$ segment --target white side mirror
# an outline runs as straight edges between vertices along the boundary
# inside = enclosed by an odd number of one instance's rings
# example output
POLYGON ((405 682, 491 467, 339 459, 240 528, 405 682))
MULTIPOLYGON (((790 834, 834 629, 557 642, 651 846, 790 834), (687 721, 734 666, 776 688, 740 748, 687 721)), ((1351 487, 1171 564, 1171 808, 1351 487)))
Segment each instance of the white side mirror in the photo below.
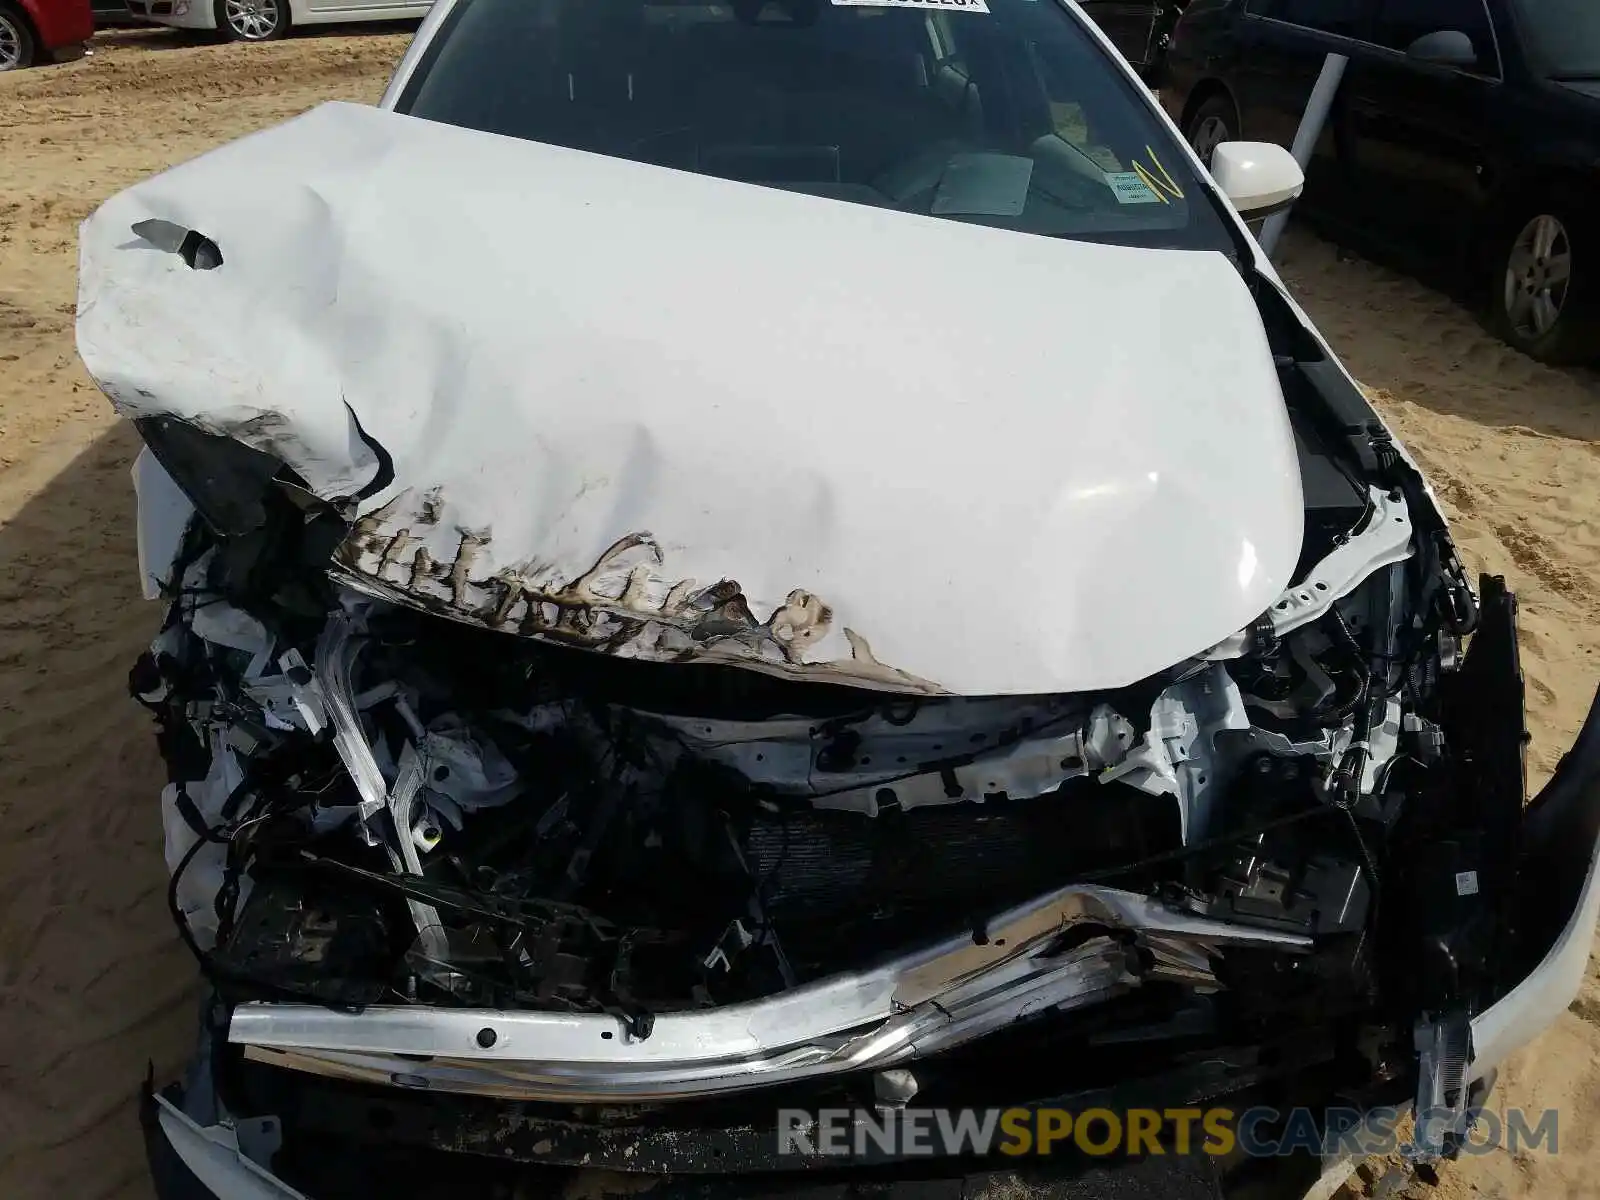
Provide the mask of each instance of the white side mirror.
POLYGON ((1213 151, 1210 168, 1213 179, 1241 215, 1251 220, 1261 219, 1287 208, 1303 191, 1305 175, 1289 150, 1272 143, 1237 141, 1219 143, 1213 151))

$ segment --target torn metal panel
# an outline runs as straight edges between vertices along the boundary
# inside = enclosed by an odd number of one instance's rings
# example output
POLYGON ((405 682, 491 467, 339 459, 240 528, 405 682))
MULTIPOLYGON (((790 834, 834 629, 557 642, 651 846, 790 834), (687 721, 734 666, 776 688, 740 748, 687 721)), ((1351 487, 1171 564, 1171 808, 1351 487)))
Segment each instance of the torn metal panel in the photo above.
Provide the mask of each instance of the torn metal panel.
POLYGON ((854 685, 933 694, 944 690, 937 684, 878 662, 864 636, 845 626, 835 632, 833 609, 816 596, 796 588, 763 621, 756 618, 740 584, 727 578, 704 586, 689 578, 668 583, 658 575, 664 559, 659 543, 648 533, 629 534, 607 548, 593 566, 572 580, 561 580, 551 564, 533 562, 503 568, 484 578, 488 533, 460 529, 453 556, 440 561, 429 552, 426 533, 438 525, 442 502, 437 489, 424 495, 414 513, 404 512, 409 491, 357 523, 334 557, 344 581, 365 592, 486 627, 598 650, 621 657, 669 661, 723 662, 854 685), (828 643, 831 634, 840 635, 848 653, 837 659, 806 658, 814 649, 828 643))
POLYGON ((1286 588, 1301 545, 1301 496, 1292 435, 1259 314, 1240 275, 1224 257, 1029 236, 869 208, 484 134, 336 103, 172 169, 109 200, 84 226, 78 344, 91 373, 124 415, 175 417, 280 457, 317 497, 340 501, 357 523, 338 556, 350 583, 468 622, 641 659, 723 663, 908 693, 1039 694, 1125 686, 1215 644, 1256 618, 1286 588), (129 232, 150 219, 204 232, 222 265, 198 271, 129 232), (419 244, 414 232, 444 220, 450 236, 419 244))
POLYGON ((137 544, 142 595, 148 600, 157 599, 173 582, 171 575, 184 532, 195 511, 193 504, 147 448, 141 448, 131 471, 138 502, 137 544))

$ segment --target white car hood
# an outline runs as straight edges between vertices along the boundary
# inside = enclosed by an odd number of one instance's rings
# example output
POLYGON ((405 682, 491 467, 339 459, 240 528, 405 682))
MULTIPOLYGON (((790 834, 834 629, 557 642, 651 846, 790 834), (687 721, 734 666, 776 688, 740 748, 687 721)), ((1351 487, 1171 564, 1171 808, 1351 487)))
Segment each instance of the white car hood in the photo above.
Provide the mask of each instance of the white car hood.
POLYGON ((1259 316, 1236 269, 1220 254, 1134 249, 1027 236, 746 185, 454 128, 354 105, 330 104, 145 181, 109 200, 83 225, 78 340, 86 367, 125 416, 173 415, 279 455, 323 498, 352 497, 380 470, 354 422, 393 459, 394 483, 368 499, 336 561, 348 582, 471 622, 644 659, 735 662, 798 677, 970 695, 1067 692, 1127 685, 1203 650, 1253 621, 1291 580, 1304 520, 1291 430, 1259 316), (199 231, 221 249, 222 266, 198 271, 131 230, 150 217, 199 231))

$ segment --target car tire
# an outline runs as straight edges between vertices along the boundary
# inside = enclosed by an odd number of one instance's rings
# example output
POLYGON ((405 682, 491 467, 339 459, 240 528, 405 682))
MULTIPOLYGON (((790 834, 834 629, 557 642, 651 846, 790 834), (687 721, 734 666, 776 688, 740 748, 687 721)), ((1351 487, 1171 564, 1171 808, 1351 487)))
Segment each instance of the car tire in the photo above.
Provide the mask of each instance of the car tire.
POLYGON ((244 42, 261 42, 279 39, 286 35, 290 27, 289 0, 214 0, 216 25, 220 33, 229 40, 244 42))
POLYGON ((7 3, 0 3, 0 72, 26 68, 35 62, 37 51, 37 43, 28 20, 20 10, 7 3))
POLYGON ((1212 93, 1187 118, 1183 132, 1186 139, 1204 164, 1209 166, 1212 150, 1223 141, 1238 140, 1239 126, 1235 108, 1227 96, 1221 93, 1212 93))
POLYGON ((1491 239, 1488 326, 1501 340, 1541 362, 1563 366, 1600 358, 1600 225, 1564 203, 1551 201, 1520 206, 1515 217, 1500 224, 1491 239))

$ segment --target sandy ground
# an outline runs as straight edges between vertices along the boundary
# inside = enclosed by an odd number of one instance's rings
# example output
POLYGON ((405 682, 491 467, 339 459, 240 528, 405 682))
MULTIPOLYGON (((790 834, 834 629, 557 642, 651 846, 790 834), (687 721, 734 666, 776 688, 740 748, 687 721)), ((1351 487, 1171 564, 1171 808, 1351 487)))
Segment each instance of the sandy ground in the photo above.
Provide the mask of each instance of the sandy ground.
MULTIPOLYGON (((147 722, 125 694, 125 671, 153 630, 156 613, 136 593, 132 496, 126 472, 136 444, 86 378, 73 349, 77 223, 108 195, 145 175, 330 98, 374 101, 410 33, 359 31, 250 47, 198 45, 161 33, 103 35, 83 62, 0 77, 0 830, 0 1195, 11 1200, 147 1195, 132 1098, 149 1059, 160 1074, 176 1070, 188 1049, 196 994, 192 966, 174 938, 165 908, 156 801, 161 777, 147 722)), ((1600 673, 1600 375, 1545 370, 1485 337, 1461 310, 1419 284, 1359 261, 1340 261, 1331 247, 1299 234, 1285 246, 1285 275, 1432 475, 1471 566, 1506 574, 1521 597, 1536 784, 1547 775, 1579 726, 1600 673)), ((1515 1160, 1502 1153, 1446 1167, 1434 1196, 1570 1198, 1600 1196, 1600 976, 1592 975, 1575 1010, 1505 1073, 1501 1103, 1562 1107, 1561 1156, 1515 1160)))

